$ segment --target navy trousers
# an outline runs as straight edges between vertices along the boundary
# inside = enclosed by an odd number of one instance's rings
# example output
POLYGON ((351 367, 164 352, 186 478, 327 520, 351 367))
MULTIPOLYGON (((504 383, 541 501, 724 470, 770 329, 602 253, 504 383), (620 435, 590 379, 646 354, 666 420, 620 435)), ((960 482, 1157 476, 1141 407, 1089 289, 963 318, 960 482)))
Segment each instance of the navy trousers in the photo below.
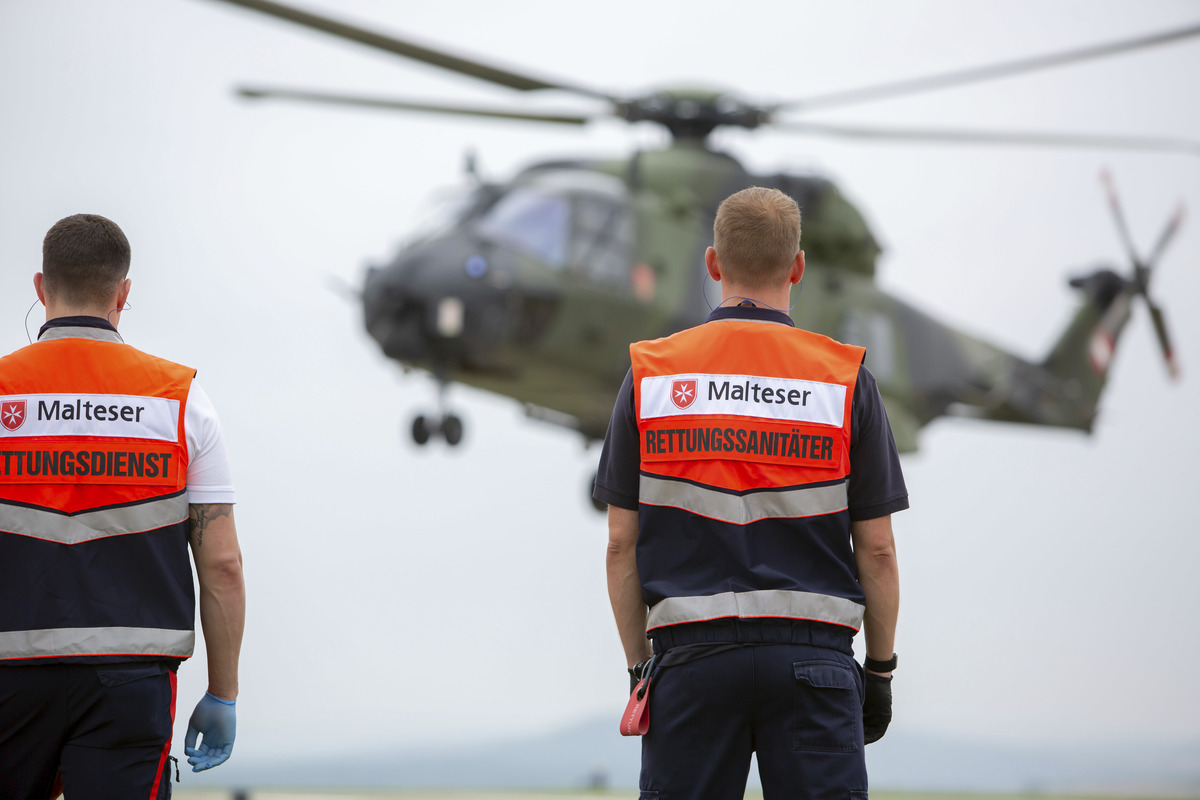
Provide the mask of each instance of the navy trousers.
POLYGON ((650 727, 642 742, 641 800, 743 799, 752 754, 756 752, 765 800, 792 798, 807 800, 867 798, 867 784, 862 725, 863 676, 852 656, 840 650, 806 644, 780 644, 741 646, 659 670, 651 682, 650 727))
POLYGON ((162 662, 132 662, 117 664, 52 664, 33 666, 0 666, 0 798, 7 800, 48 800, 59 776, 65 796, 73 800, 161 800, 170 797, 170 779, 167 762, 172 734, 176 687, 175 672, 162 662))

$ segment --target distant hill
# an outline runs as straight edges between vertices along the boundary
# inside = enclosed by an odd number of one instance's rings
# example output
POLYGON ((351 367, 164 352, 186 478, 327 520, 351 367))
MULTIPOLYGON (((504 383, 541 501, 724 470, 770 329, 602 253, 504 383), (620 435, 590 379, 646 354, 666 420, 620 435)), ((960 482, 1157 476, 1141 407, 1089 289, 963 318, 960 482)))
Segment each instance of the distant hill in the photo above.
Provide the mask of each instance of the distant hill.
MULTIPOLYGON (((364 755, 288 760, 243 760, 236 757, 216 771, 184 778, 186 785, 322 787, 553 789, 604 785, 612 788, 637 787, 640 750, 639 740, 618 736, 615 719, 589 720, 545 735, 456 748, 448 745, 386 750, 364 755)), ((884 740, 867 748, 872 789, 987 792, 1058 793, 1083 791, 1168 796, 1200 797, 1200 740, 1166 745, 1150 743, 1112 743, 1095 746, 1067 744, 1012 746, 911 732, 900 727, 889 732, 884 740)))

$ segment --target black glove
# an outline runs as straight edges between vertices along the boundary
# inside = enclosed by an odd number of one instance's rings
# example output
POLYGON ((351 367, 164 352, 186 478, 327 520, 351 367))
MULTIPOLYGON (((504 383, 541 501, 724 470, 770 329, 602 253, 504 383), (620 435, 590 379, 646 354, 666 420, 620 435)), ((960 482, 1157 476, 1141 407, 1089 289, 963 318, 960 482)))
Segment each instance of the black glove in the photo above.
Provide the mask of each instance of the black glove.
POLYGON ((865 694, 863 708, 864 743, 869 744, 879 740, 884 736, 892 717, 892 693, 891 686, 892 678, 865 672, 865 694))

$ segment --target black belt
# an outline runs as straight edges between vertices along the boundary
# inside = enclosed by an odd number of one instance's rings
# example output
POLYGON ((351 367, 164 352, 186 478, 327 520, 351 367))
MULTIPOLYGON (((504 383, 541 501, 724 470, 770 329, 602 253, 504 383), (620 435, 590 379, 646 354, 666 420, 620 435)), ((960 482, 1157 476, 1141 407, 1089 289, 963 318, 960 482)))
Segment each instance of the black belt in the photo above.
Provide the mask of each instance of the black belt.
POLYGON ((662 653, 685 646, 722 644, 743 645, 774 644, 801 644, 834 649, 849 655, 853 654, 852 640, 856 632, 852 629, 832 624, 805 620, 767 619, 743 619, 731 618, 706 622, 686 623, 658 628, 650 633, 655 653, 662 653))

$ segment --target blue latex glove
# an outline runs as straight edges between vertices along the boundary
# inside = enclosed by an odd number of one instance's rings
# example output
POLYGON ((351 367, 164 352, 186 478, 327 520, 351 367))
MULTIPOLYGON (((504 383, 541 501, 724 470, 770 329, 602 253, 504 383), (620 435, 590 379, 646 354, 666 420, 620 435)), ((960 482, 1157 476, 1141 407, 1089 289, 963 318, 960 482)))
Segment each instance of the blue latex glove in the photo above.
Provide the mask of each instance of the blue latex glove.
POLYGON ((223 764, 230 757, 236 733, 236 701, 226 701, 206 692, 190 717, 185 739, 184 752, 195 773, 223 764), (197 746, 197 735, 202 735, 202 742, 197 746))

